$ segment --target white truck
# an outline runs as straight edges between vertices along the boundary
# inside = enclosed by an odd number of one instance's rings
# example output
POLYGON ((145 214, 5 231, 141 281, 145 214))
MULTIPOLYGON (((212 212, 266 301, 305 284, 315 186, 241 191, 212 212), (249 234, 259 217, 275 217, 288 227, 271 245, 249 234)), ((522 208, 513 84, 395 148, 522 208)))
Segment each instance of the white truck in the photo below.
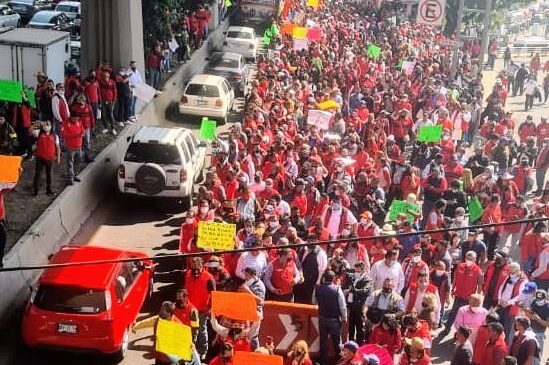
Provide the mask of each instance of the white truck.
POLYGON ((22 82, 24 86, 33 87, 36 85, 36 73, 40 71, 44 73, 56 83, 64 82, 65 70, 65 65, 71 58, 71 52, 70 33, 58 31, 26 28, 15 28, 4 32, 0 34, 0 79, 9 80, 17 80, 22 82))

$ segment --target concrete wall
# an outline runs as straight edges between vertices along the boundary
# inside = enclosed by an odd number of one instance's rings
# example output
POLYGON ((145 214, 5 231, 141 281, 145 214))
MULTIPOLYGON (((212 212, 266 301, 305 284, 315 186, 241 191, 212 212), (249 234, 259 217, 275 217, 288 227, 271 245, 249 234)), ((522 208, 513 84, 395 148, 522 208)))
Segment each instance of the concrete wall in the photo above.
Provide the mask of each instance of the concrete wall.
MULTIPOLYGON (((134 125, 125 128, 114 142, 105 148, 96 158, 95 162, 89 165, 80 175, 82 182, 66 188, 19 240, 13 248, 6 256, 4 262, 5 267, 14 267, 47 264, 47 257, 69 242, 109 192, 115 189, 116 173, 127 144, 127 138, 140 126, 134 125)), ((194 53, 192 59, 179 69, 176 73, 166 84, 160 96, 154 99, 152 103, 141 108, 141 120, 142 124, 160 124, 164 122, 166 109, 180 98, 182 88, 192 75, 200 72, 204 66, 204 59, 214 47, 219 47, 223 41, 223 33, 229 25, 224 22, 210 37, 208 43, 194 53)), ((16 271, 12 272, 0 272, 0 324, 6 323, 9 318, 27 299, 30 292, 29 288, 39 275, 40 271, 16 271)))

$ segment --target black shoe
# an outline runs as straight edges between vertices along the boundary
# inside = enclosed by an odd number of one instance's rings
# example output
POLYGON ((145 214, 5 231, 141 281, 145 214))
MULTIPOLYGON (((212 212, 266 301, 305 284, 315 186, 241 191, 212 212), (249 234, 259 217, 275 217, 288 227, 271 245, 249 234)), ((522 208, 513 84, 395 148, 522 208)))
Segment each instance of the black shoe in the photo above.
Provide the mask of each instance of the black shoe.
POLYGON ((81 179, 77 177, 76 176, 73 180, 76 182, 81 182, 81 179))
POLYGON ((45 193, 48 195, 56 195, 56 192, 55 192, 51 190, 50 190, 45 193))
POLYGON ((70 182, 69 180, 67 184, 70 185, 74 185, 74 181, 70 180, 70 182))
POLYGON ((86 163, 90 163, 95 161, 95 159, 93 158, 86 158, 85 161, 86 163))

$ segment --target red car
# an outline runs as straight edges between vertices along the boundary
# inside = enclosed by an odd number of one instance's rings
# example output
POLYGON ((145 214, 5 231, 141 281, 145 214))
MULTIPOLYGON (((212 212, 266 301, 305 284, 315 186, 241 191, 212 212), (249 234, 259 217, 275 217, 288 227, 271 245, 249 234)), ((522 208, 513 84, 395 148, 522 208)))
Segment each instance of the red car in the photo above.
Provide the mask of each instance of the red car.
MULTIPOLYGON (((128 348, 130 327, 135 321, 146 298, 152 294, 153 265, 150 260, 143 259, 135 262, 100 264, 46 269, 40 277, 28 303, 23 318, 22 333, 23 341, 28 346, 110 354, 119 360, 125 356, 128 348)), ((146 258, 145 253, 123 251, 117 249, 93 246, 64 246, 51 260, 51 264, 81 262, 101 260, 115 260, 131 258, 146 258)))

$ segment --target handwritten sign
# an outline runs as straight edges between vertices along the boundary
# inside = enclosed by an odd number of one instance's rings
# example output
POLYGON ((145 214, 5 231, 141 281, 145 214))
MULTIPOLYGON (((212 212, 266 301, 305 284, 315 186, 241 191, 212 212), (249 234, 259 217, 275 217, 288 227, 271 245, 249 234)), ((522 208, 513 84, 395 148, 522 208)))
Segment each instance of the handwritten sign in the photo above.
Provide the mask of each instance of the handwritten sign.
POLYGON ((235 241, 236 231, 236 225, 232 224, 201 221, 198 226, 198 240, 197 244, 199 248, 202 248, 218 250, 233 250, 235 241))
POLYGON ((209 120, 207 117, 203 117, 205 118, 202 118, 201 126, 199 134, 201 138, 203 138, 207 140, 211 140, 215 139, 217 125, 217 121, 213 120, 209 120))
POLYGON ((233 365, 283 365, 283 359, 281 356, 250 352, 236 351, 233 356, 232 361, 233 365))
POLYGON ((308 47, 308 40, 306 39, 294 39, 294 50, 301 51, 299 50, 307 49, 308 47))
POLYGON ((17 81, 7 80, 0 80, 0 100, 18 103, 22 103, 22 94, 23 88, 21 82, 17 81))
POLYGON ((157 352, 162 353, 171 357, 176 357, 180 360, 190 361, 192 358, 192 335, 190 327, 177 322, 167 320, 159 319, 156 329, 156 344, 155 348, 157 352))
POLYGON ((20 156, 12 156, 0 155, 0 183, 17 183, 19 179, 22 157, 20 156))
POLYGON ((292 36, 294 39, 298 39, 302 40, 303 39, 307 39, 308 28, 304 27, 294 27, 293 30, 292 36))
POLYGON ((328 100, 318 104, 319 109, 323 110, 334 109, 338 109, 340 108, 340 104, 339 104, 333 100, 328 100))
POLYGON ((328 130, 329 128, 330 121, 332 117, 332 113, 330 112, 319 110, 309 110, 307 120, 307 124, 314 125, 323 130, 328 130))
POLYGON ((404 73, 408 76, 412 75, 413 72, 415 68, 415 62, 405 61, 403 61, 402 64, 402 69, 404 73))
POLYGON ((400 200, 394 200, 390 207, 389 216, 389 220, 392 221, 396 220, 399 214, 403 213, 407 215, 407 220, 412 221, 416 219, 415 215, 409 212, 419 213, 419 205, 400 200))
POLYGON ((214 291, 212 294, 212 312, 217 316, 224 316, 233 320, 256 321, 258 318, 256 301, 252 295, 248 293, 214 291))
POLYGON ((421 142, 438 142, 441 140, 442 132, 442 126, 440 125, 436 125, 434 126, 425 126, 420 128, 418 132, 417 140, 421 142))

